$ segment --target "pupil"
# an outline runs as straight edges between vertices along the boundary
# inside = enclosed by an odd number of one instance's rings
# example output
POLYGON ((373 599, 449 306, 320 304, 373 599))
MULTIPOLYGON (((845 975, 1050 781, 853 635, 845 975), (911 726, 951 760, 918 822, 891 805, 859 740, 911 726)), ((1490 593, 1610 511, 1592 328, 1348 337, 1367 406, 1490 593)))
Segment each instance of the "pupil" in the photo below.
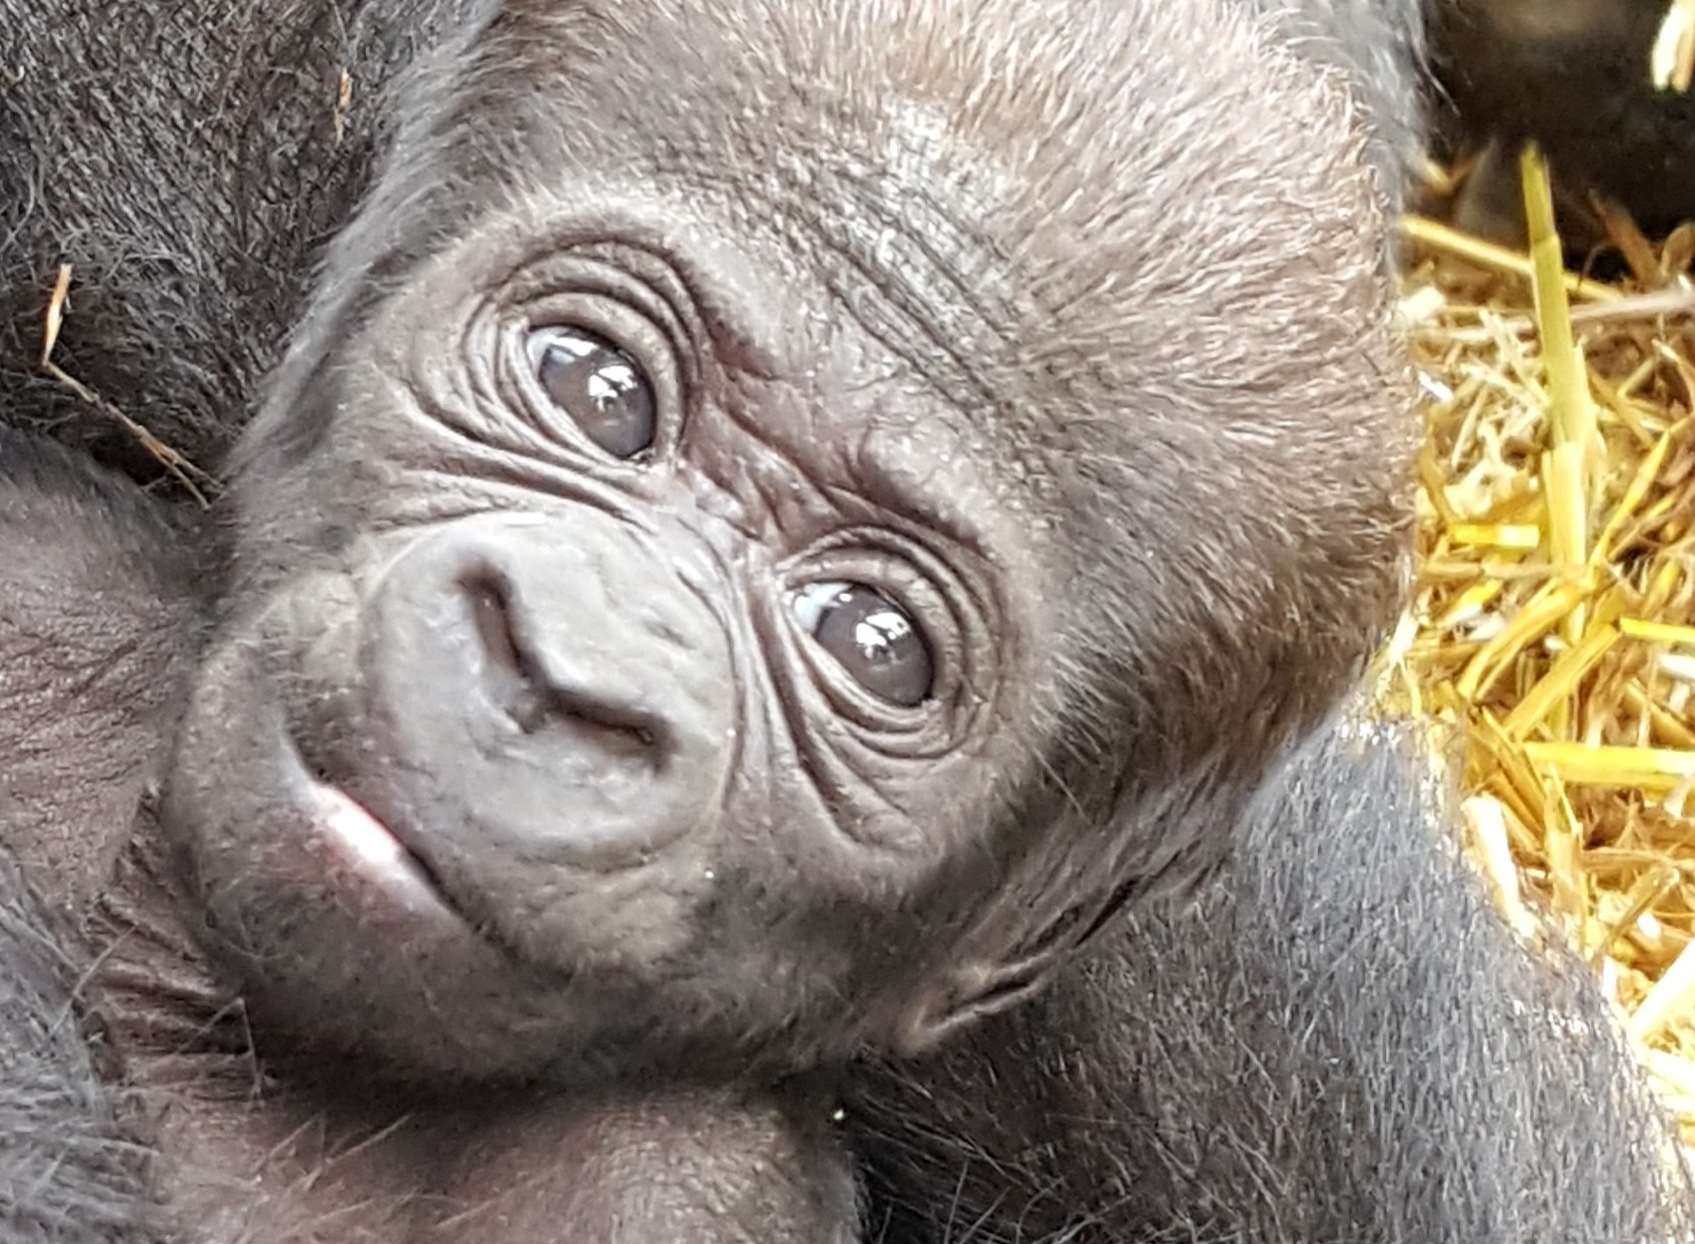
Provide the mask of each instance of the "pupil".
POLYGON ((853 635, 863 657, 868 664, 885 665, 899 658, 898 642, 913 633, 912 625, 903 615, 891 609, 884 609, 866 616, 854 626, 853 635))
POLYGON ((601 366, 590 374, 587 385, 589 397, 602 412, 607 411, 620 401, 631 400, 636 394, 639 382, 632 366, 620 362, 611 362, 601 366))

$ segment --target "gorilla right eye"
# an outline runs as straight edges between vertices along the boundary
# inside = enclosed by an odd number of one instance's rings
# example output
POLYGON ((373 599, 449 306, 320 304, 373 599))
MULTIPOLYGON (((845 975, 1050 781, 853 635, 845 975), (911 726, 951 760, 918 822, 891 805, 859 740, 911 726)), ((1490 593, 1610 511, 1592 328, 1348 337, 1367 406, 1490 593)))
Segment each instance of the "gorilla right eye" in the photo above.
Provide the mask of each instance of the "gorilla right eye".
POLYGON ((651 384, 638 364, 627 353, 598 335, 574 327, 564 326, 541 329, 531 334, 529 352, 537 381, 550 402, 579 426, 597 446, 616 457, 629 459, 653 445, 657 404, 651 384))
POLYGON ((907 613, 883 595, 863 585, 825 581, 804 587, 793 600, 796 616, 820 646, 864 688, 888 702, 904 707, 916 707, 928 697, 933 684, 932 657, 924 637, 907 613))

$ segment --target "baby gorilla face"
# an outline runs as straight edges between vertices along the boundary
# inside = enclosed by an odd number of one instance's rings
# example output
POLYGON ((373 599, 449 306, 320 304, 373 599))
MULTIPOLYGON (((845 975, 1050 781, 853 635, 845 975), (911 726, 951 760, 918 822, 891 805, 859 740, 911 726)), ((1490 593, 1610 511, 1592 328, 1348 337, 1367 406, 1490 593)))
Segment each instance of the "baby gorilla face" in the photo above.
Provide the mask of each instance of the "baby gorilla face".
POLYGON ((1399 516, 1379 258, 1357 221, 1372 203, 1363 164, 1335 166, 1344 99, 1203 4, 1172 30, 1167 7, 1106 7, 1060 24, 1010 3, 953 58, 970 7, 935 1, 908 24, 871 5, 844 22, 768 6, 509 4, 432 89, 366 210, 336 245, 318 311, 247 440, 233 589, 180 739, 164 812, 220 948, 245 971, 253 1003, 307 1036, 371 1048, 417 1068, 588 1077, 660 1064, 729 1072, 928 1041, 956 1019, 1018 997, 1114 904, 1203 865, 1280 740, 1335 699, 1391 598, 1399 516), (1258 201, 1194 197, 1202 177, 1261 184, 1260 159, 1302 172, 1282 246, 1268 239, 1258 201), (1201 145, 1188 130, 1271 93, 1288 105, 1255 144, 1201 145), (1173 288, 1155 251, 1173 228, 1230 279, 1173 288), (1207 49, 1204 80, 1168 80, 1136 51, 1182 36, 1207 49), (480 66, 507 62, 498 98, 510 134, 490 147, 480 66), (1360 319, 1296 320, 1276 310, 1352 301, 1360 319), (1171 141, 1131 130, 1151 102, 1170 105, 1171 141), (1109 72, 1125 80, 1095 97, 1067 85, 1109 72), (1276 430, 1320 410, 1327 420, 1300 438, 1276 430))
POLYGON ((264 526, 277 558, 213 647, 179 749, 166 815, 198 878, 216 937, 247 969, 260 1004, 421 1065, 590 1075, 653 1063, 796 1061, 890 1037, 988 876, 1000 783, 1013 771, 1036 681, 1026 645, 1045 586, 1027 530, 992 501, 998 483, 945 403, 901 387, 902 363, 875 340, 812 310, 827 294, 780 287, 794 244, 752 235, 727 259, 728 224, 630 190, 565 223, 498 216, 425 263, 328 356, 290 418, 323 423, 318 443, 287 475, 312 501, 264 526))

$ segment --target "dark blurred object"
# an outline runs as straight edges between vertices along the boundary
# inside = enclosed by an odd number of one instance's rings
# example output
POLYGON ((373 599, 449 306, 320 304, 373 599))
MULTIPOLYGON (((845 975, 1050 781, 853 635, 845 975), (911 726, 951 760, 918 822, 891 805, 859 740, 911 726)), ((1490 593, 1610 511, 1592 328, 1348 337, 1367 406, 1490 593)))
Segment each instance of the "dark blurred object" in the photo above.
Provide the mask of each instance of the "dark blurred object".
POLYGON ((1431 0, 1431 53, 1438 78, 1452 105, 1443 127, 1459 151, 1481 152, 1453 209, 1457 224, 1503 241, 1522 236, 1522 211, 1517 206, 1517 151, 1526 139, 1539 142, 1551 163, 1561 196, 1561 228, 1577 236, 1599 236, 1600 228, 1587 196, 1595 192, 1617 200, 1651 236, 1662 234, 1695 214, 1695 95, 1655 85, 1655 48, 1673 11, 1671 0, 1431 0))

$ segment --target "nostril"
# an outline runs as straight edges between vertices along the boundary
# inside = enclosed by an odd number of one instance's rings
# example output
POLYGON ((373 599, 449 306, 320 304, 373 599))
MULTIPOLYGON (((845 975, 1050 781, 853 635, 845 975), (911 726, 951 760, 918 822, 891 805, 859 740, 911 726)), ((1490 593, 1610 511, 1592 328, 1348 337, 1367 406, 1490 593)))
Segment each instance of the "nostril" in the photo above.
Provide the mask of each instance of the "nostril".
POLYGON ((497 585, 485 580, 477 580, 466 584, 471 601, 474 616, 486 656, 492 664, 519 677, 523 677, 519 656, 512 636, 509 615, 504 594, 497 585))
POLYGON ((526 733, 532 733, 540 727, 545 716, 545 698, 527 670, 513 633, 506 594, 500 585, 490 580, 479 578, 462 583, 470 603, 472 615, 481 646, 483 680, 493 702, 509 716, 526 733))
POLYGON ((484 655, 484 676, 493 700, 525 734, 535 734, 554 724, 595 731, 618 750, 636 752, 656 759, 663 742, 662 722, 651 714, 621 704, 566 673, 569 661, 544 661, 533 657, 503 583, 481 577, 463 582, 484 655))

